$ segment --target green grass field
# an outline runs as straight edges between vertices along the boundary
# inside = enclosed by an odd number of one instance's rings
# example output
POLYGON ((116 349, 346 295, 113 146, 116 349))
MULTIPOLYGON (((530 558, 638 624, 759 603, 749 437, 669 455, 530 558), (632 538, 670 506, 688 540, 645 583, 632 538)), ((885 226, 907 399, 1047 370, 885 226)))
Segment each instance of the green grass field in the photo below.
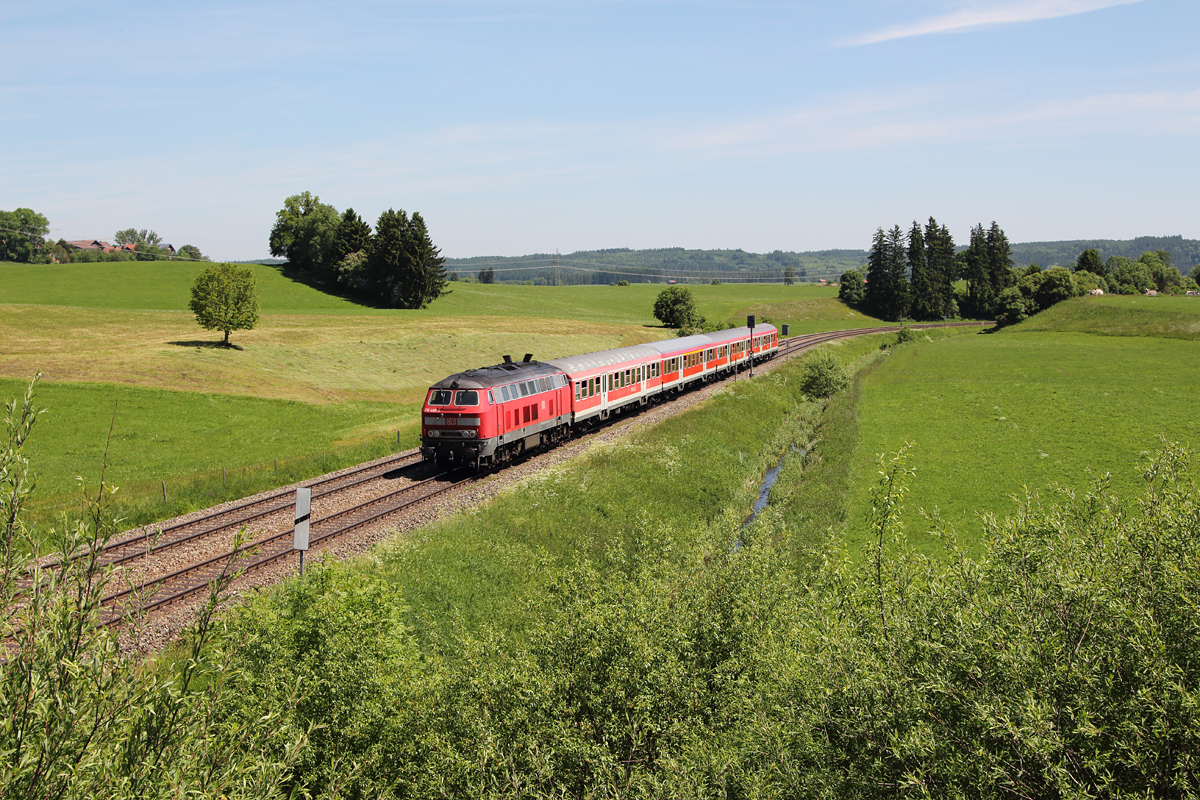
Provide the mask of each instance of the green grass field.
MULTIPOLYGON (((675 335, 652 318, 653 302, 662 285, 543 287, 453 283, 452 293, 423 310, 373 309, 325 294, 284 274, 279 267, 254 265, 264 313, 256 330, 234 333, 235 350, 217 347, 221 335, 201 330, 185 309, 199 265, 185 262, 122 262, 109 264, 27 265, 0 262, 0 388, 6 398, 18 393, 31 374, 44 373, 39 397, 54 409, 43 421, 47 440, 38 453, 44 508, 71 507, 76 475, 98 475, 100 450, 114 403, 121 400, 115 437, 120 453, 109 474, 128 498, 127 515, 139 522, 190 508, 173 501, 155 506, 158 481, 192 486, 179 496, 199 505, 225 498, 241 487, 213 482, 221 472, 287 459, 289 481, 347 458, 361 458, 364 442, 394 442, 397 430, 407 447, 417 440, 417 405, 428 385, 454 371, 497 362, 505 354, 546 359, 650 341, 675 335)), ((746 313, 793 324, 797 332, 859 326, 873 322, 836 301, 835 289, 807 286, 727 285, 692 287, 707 318, 743 324, 746 313)))
POLYGON ((1082 297, 1057 304, 1017 325, 1013 330, 1026 332, 1041 331, 1070 331, 1119 336, 1145 336, 1188 339, 1200 338, 1200 297, 1174 296, 1161 296, 1155 297, 1107 295, 1096 297, 1082 297))
MULTIPOLYGON (((1006 514, 1016 509, 1009 496, 1057 482, 1078 491, 1086 489, 1085 468, 1098 475, 1111 471, 1113 486, 1126 493, 1141 481, 1134 466, 1142 454, 1159 448, 1158 436, 1200 445, 1200 419, 1194 412, 1195 389, 1200 385, 1200 352, 1194 342, 1160 338, 1101 336, 1068 332, 1022 332, 1016 329, 1002 333, 956 337, 922 347, 896 349, 864 380, 860 410, 860 437, 855 450, 846 548, 854 557, 864 542, 868 487, 874 482, 878 453, 893 454, 905 441, 914 443, 911 464, 918 471, 905 505, 911 529, 920 529, 918 509, 939 510, 973 552, 980 553, 978 512, 1006 514)), ((940 551, 939 543, 924 541, 914 543, 932 554, 940 551)))

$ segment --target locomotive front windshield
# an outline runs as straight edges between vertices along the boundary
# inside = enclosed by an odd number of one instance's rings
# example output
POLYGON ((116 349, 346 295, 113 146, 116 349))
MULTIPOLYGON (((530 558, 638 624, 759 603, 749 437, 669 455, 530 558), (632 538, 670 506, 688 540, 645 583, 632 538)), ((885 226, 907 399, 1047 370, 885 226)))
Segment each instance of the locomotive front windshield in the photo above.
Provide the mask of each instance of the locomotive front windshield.
POLYGON ((439 389, 434 389, 429 393, 428 406, 443 406, 452 404, 456 406, 479 406, 479 393, 474 390, 459 390, 455 391, 439 389))

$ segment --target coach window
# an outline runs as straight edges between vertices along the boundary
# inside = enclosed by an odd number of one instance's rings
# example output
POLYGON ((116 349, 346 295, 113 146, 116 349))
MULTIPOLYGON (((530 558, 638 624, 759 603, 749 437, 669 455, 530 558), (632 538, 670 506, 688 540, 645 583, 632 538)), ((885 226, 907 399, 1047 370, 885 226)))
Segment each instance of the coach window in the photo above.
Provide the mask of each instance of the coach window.
POLYGON ((581 383, 576 382, 574 389, 574 393, 575 401, 578 401, 582 399, 581 390, 581 383))

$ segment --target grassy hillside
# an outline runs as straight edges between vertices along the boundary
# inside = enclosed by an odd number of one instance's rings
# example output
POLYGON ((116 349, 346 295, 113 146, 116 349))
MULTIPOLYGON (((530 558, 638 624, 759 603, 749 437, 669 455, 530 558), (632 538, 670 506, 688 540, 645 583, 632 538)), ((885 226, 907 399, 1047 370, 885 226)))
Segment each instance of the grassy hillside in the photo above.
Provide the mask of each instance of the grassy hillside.
MULTIPOLYGON (((220 483, 221 468, 257 470, 278 458, 296 467, 278 480, 284 483, 329 464, 363 457, 362 445, 392 446, 398 430, 405 447, 416 443, 417 405, 428 385, 446 374, 530 352, 541 360, 674 336, 651 317, 659 285, 555 287, 455 284, 450 295, 419 311, 368 308, 291 280, 278 266, 254 265, 264 313, 256 330, 234 333, 232 350, 217 346, 220 336, 200 329, 185 308, 198 266, 174 261, 68 265, 0 265, 0 389, 6 398, 18 393, 32 373, 43 372, 41 398, 54 407, 41 423, 47 430, 39 456, 46 507, 69 506, 75 476, 99 474, 99 451, 114 404, 120 399, 115 439, 120 455, 109 475, 125 487, 131 517, 140 520, 183 509, 173 502, 155 507, 158 483, 196 486, 183 492, 195 505, 226 498, 250 485, 220 483)), ((861 326, 872 321, 842 305, 830 288, 734 285, 693 287, 703 315, 743 325, 746 313, 793 324, 797 332, 861 326)), ((266 488, 274 474, 255 478, 254 488, 266 488)))
POLYGON ((1011 328, 1015 332, 1056 331, 1069 331, 1118 336, 1145 336, 1190 339, 1200 338, 1200 297, 1157 297, 1106 295, 1095 297, 1082 297, 1059 303, 1011 328))
MULTIPOLYGON (((918 348, 897 347, 864 381, 860 406, 860 436, 854 455, 847 551, 856 556, 865 538, 866 491, 877 471, 877 453, 894 453, 905 441, 914 443, 912 464, 918 471, 906 504, 910 530, 918 528, 918 509, 939 510, 976 554, 981 552, 979 512, 1011 513, 1015 508, 1009 496, 1022 494, 1022 486, 1039 487, 1058 481, 1078 492, 1086 488, 1085 468, 1097 475, 1111 471, 1114 487, 1126 494, 1141 481, 1133 467, 1142 453, 1159 448, 1158 435, 1200 445, 1200 420, 1194 412, 1195 387, 1200 385, 1200 352, 1194 342, 1160 338, 1103 336, 1066 332, 1015 332, 957 337, 918 348)), ((939 543, 924 540, 917 545, 931 553, 941 552, 939 543)))

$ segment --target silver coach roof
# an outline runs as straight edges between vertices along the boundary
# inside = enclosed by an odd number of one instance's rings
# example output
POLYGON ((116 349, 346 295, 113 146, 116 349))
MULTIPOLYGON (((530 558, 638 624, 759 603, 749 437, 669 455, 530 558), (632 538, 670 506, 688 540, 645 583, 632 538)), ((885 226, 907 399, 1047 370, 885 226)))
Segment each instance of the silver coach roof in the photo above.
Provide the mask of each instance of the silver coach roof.
POLYGON ((647 345, 638 345, 629 347, 619 348, 581 355, 549 360, 543 363, 550 364, 568 373, 572 373, 604 368, 608 366, 642 358, 656 358, 660 355, 658 351, 647 345))
POLYGON ((710 345, 711 341, 708 337, 702 334, 648 343, 646 346, 652 348, 659 354, 668 355, 710 345))
MULTIPOLYGON (((695 338, 704 338, 711 342, 720 342, 728 340, 732 338, 749 338, 751 331, 749 327, 743 326, 738 328, 728 329, 707 334, 702 334, 695 338)), ((763 333, 776 330, 775 326, 765 322, 764 324, 756 325, 754 329, 755 335, 763 335, 763 333)))

